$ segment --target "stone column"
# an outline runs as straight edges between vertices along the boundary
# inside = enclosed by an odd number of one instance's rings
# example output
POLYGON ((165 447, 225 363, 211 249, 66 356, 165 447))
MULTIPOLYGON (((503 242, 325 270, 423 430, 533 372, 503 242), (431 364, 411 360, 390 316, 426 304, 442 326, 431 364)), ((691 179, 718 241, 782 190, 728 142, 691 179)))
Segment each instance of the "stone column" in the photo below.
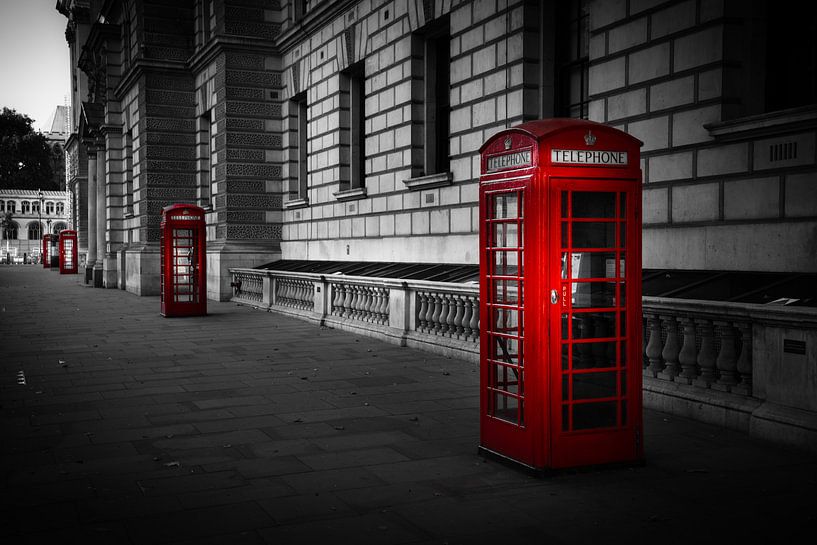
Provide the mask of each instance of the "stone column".
POLYGON ((86 284, 93 282, 93 269, 96 262, 97 256, 96 221, 97 211, 96 191, 97 181, 97 161, 96 150, 88 148, 88 187, 87 210, 88 248, 86 260, 86 273, 85 280, 86 284))
POLYGON ((106 210, 106 185, 105 170, 106 166, 105 157, 105 148, 99 148, 96 153, 96 227, 95 231, 96 239, 96 260, 93 268, 94 280, 94 287, 103 287, 103 273, 104 259, 106 255, 106 221, 107 217, 106 210))

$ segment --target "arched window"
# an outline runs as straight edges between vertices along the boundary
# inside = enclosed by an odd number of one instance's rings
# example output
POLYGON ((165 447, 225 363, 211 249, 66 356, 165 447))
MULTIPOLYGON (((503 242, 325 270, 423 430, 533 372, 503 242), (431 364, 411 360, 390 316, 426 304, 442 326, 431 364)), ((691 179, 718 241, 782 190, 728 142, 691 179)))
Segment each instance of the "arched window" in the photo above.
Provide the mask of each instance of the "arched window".
POLYGON ((32 201, 31 205, 33 214, 39 214, 40 210, 40 202, 38 201, 32 201))
POLYGON ((0 212, 4 212, 5 210, 5 202, 4 200, 0 200, 0 212))
POLYGON ((59 201, 56 205, 56 211, 57 215, 64 215, 64 203, 60 202, 59 201))
POLYGON ((53 229, 52 233, 55 234, 59 234, 61 230, 67 229, 67 227, 66 223, 62 222, 57 222, 53 225, 53 229))
POLYGON ((4 240, 16 240, 18 237, 18 224, 15 222, 11 222, 10 226, 4 230, 3 236, 4 240))
POLYGON ((7 201, 6 206, 7 211, 12 213, 16 213, 16 203, 17 202, 9 200, 11 201, 7 201))
POLYGON ((21 213, 24 214, 29 214, 31 213, 31 209, 30 202, 25 200, 21 202, 21 213))
POLYGON ((45 213, 51 215, 49 214, 54 214, 54 202, 49 201, 45 204, 46 208, 45 213))
POLYGON ((42 230, 40 222, 32 222, 28 224, 28 240, 38 240, 42 238, 42 230))

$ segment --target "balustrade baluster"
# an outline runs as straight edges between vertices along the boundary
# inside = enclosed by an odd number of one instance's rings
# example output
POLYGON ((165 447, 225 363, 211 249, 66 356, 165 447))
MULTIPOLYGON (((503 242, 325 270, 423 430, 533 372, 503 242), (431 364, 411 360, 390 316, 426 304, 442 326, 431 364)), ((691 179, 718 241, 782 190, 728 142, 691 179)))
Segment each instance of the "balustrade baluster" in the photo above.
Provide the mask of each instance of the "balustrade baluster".
POLYGON ((677 321, 674 316, 660 316, 666 327, 667 331, 667 336, 661 356, 665 363, 665 368, 660 374, 663 378, 674 381, 676 376, 680 373, 681 369, 678 359, 681 346, 679 341, 677 321))
POLYGON ((345 296, 344 296, 342 317, 347 318, 351 317, 352 313, 352 309, 353 291, 351 285, 345 284, 344 289, 345 296))
POLYGON ((390 293, 388 288, 381 288, 381 305, 379 310, 381 318, 381 323, 386 325, 389 324, 389 297, 390 293))
POLYGON ((419 302, 417 314, 417 330, 423 332, 427 332, 427 316, 429 305, 428 293, 419 291, 417 295, 419 302))
POLYGON ((647 319, 650 332, 649 341, 646 347, 646 353, 649 360, 649 369, 653 377, 657 377, 664 367, 663 361, 661 357, 663 344, 661 336, 661 323, 658 314, 649 314, 647 319))
POLYGON ((708 319, 701 319, 696 321, 700 324, 701 339, 702 341, 697 360, 700 371, 700 377, 694 382, 698 386, 708 388, 715 381, 716 357, 714 346, 714 334, 712 321, 708 319))
POLYGON ((454 317, 454 325, 455 329, 454 334, 458 339, 462 339, 464 336, 464 332, 465 328, 463 324, 463 321, 465 313, 463 297, 458 295, 455 296, 456 304, 456 311, 454 317))
POLYGON ((684 379, 690 385, 697 376, 697 354, 695 337, 696 333, 696 328, 694 319, 686 317, 682 318, 683 326, 683 343, 678 357, 681 368, 681 372, 679 376, 684 379))
POLYGON ((736 365, 736 369, 740 376, 740 383, 732 389, 733 392, 748 395, 752 395, 752 374, 753 370, 752 353, 752 323, 742 322, 737 324, 739 330, 741 335, 741 350, 736 365))
POLYGON ((363 318, 368 322, 374 322, 374 297, 373 288, 370 286, 365 286, 362 288, 364 292, 363 307, 363 318))
POLYGON ((472 305, 472 317, 470 322, 470 326, 472 331, 472 339, 477 341, 479 340, 480 316, 479 301, 478 297, 474 297, 471 301, 472 305))
POLYGON ((431 294, 430 296, 434 302, 434 309, 430 321, 431 323, 429 324, 432 334, 439 335, 442 327, 440 321, 440 316, 442 315, 443 307, 443 302, 441 297, 437 294, 431 294))
POLYGON ((454 320, 456 313, 456 302, 454 296, 450 294, 443 294, 447 307, 447 312, 445 316, 443 334, 449 337, 454 337, 456 334, 456 328, 454 320))
POLYGON ((720 349, 716 359, 716 365, 719 375, 716 383, 712 385, 713 388, 721 390, 730 391, 739 381, 737 370, 737 364, 738 356, 736 342, 736 331, 731 322, 720 321, 716 323, 721 335, 720 349))
POLYGON ((473 315, 473 309, 470 298, 467 296, 464 297, 463 306, 462 327, 462 336, 465 340, 469 340, 473 333, 470 323, 473 315))

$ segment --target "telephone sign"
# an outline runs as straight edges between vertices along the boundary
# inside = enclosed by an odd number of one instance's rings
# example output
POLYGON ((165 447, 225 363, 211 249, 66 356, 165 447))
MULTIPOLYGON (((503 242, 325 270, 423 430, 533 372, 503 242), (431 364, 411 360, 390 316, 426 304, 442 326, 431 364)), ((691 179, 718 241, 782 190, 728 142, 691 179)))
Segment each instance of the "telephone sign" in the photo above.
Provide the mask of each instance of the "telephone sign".
POLYGON ((642 460, 643 456, 641 400, 641 228, 639 210, 641 201, 640 142, 623 132, 601 124, 577 119, 549 119, 522 124, 494 135, 481 147, 480 208, 480 450, 539 470, 642 460))

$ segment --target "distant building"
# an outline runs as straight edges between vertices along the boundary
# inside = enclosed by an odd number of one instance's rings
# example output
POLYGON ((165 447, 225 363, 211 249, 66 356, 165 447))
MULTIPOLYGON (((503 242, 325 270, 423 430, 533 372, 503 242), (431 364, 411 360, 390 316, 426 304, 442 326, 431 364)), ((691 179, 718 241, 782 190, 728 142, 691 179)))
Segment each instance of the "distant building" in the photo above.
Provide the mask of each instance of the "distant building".
POLYGON ((70 108, 67 106, 57 106, 54 112, 40 132, 46 137, 48 143, 52 150, 52 167, 54 178, 54 184, 61 190, 66 189, 65 162, 65 155, 64 150, 65 144, 71 133, 70 114, 70 108))
POLYGON ((0 242, 0 261, 11 260, 21 262, 24 258, 38 260, 41 254, 41 242, 43 233, 48 232, 58 234, 61 230, 70 228, 69 212, 69 196, 67 192, 59 191, 42 191, 42 199, 38 191, 1 189, 0 194, 0 217, 7 212, 11 214, 12 225, 3 230, 0 242))

